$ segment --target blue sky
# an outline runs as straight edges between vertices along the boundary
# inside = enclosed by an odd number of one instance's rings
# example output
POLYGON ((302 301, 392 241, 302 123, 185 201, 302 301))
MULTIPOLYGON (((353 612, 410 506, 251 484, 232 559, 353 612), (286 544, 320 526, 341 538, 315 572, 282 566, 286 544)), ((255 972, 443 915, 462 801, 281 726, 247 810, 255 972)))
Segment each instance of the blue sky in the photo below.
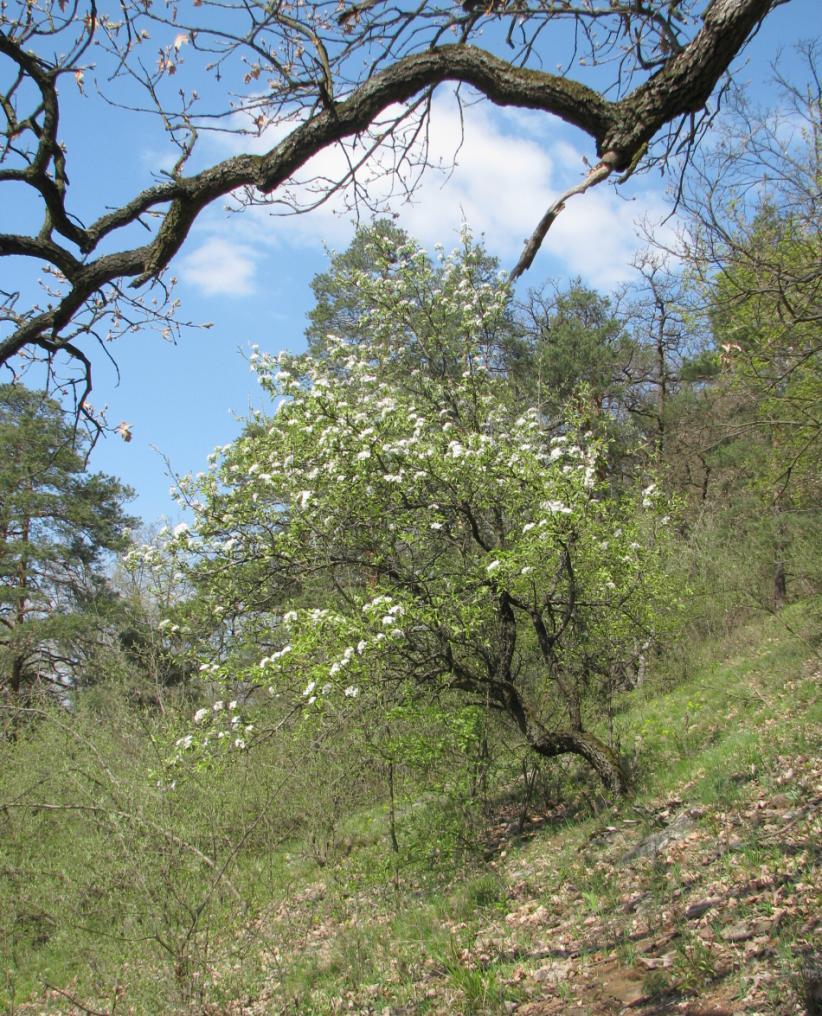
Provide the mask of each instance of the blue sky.
MULTIPOLYGON (((209 451, 237 435, 240 417, 252 406, 266 407, 245 359, 253 343, 268 351, 303 348, 304 318, 312 302, 309 280, 328 265, 324 248, 344 249, 354 229, 349 214, 325 207, 302 217, 274 218, 258 209, 229 215, 220 207, 211 209, 194 229, 173 267, 184 318, 214 324, 209 330, 187 329, 175 346, 151 332, 123 338, 111 348, 121 376, 99 355, 96 362, 93 404, 107 407, 108 422, 127 421, 134 436, 128 445, 114 436, 97 443, 91 467, 119 476, 138 491, 131 510, 149 523, 165 516, 176 522, 181 516, 169 493, 168 463, 176 473, 204 470, 209 451)), ((522 244, 552 199, 584 174, 583 156, 595 157, 586 137, 543 115, 497 110, 485 104, 471 107, 457 167, 448 178, 431 173, 411 206, 395 205, 399 223, 426 246, 455 244, 462 221, 467 223, 508 268, 515 262, 522 244)), ((568 203, 523 283, 527 286, 578 276, 605 292, 629 277, 631 256, 641 246, 633 223, 643 217, 659 221, 667 211, 664 179, 642 175, 618 191, 603 186, 568 203)), ((67 124, 72 186, 77 213, 91 219, 100 213, 100 194, 112 206, 146 185, 168 157, 156 128, 145 118, 139 121, 95 101, 93 119, 84 99, 76 95, 69 104, 67 124)), ((818 0, 793 0, 772 14, 735 68, 735 78, 763 102, 768 102, 769 64, 779 49, 819 31, 818 0)), ((449 158, 459 131, 456 109, 445 88, 436 104, 431 138, 435 154, 449 158)), ((27 217, 22 192, 20 204, 4 208, 5 229, 22 228, 27 217)), ((220 158, 232 152, 229 140, 207 139, 204 154, 220 158)), ((333 169, 333 154, 319 167, 333 169)), ((4 265, 7 283, 13 270, 4 265)))

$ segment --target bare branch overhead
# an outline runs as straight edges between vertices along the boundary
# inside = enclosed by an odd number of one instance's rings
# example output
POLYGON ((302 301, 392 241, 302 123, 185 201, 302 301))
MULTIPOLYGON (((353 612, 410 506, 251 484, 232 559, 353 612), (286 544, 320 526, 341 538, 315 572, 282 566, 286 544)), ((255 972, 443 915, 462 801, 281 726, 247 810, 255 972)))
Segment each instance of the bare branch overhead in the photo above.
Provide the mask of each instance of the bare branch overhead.
MULTIPOLYGON (((21 309, 16 298, 0 303, 0 364, 74 353, 83 341, 105 342, 150 320, 169 323, 177 304, 166 292, 157 306, 145 298, 184 243, 196 218, 217 199, 239 194, 241 202, 292 205, 294 176, 316 155, 341 143, 361 147, 340 179, 313 178, 313 205, 353 181, 357 196, 368 201, 368 187, 360 176, 374 152, 394 151, 397 172, 418 170, 425 157, 411 154, 431 105, 426 97, 445 81, 469 86, 496 105, 542 111, 575 126, 591 138, 599 161, 578 193, 615 173, 631 173, 640 161, 664 163, 681 137, 684 124, 705 108, 730 64, 778 0, 715 0, 701 13, 695 0, 607 0, 493 0, 484 3, 422 2, 412 5, 375 0, 360 3, 208 2, 168 6, 145 0, 123 0, 119 5, 35 0, 0 10, 0 189, 27 187, 42 212, 29 231, 0 232, 0 257, 30 259, 46 268, 50 282, 46 301, 21 309), (157 117, 178 155, 171 172, 114 208, 101 193, 100 216, 86 225, 75 209, 70 161, 61 126, 61 97, 66 88, 80 89, 91 104, 100 97, 132 113, 149 111, 157 117), (230 131, 240 152, 192 173, 203 133, 230 131), (597 63, 596 74, 586 82, 568 76, 572 65, 597 63), (565 60, 553 73, 543 68, 559 52, 565 60), (145 228, 145 241, 134 245, 136 223, 145 228), (260 139, 275 139, 260 152, 260 139)), ((527 268, 563 201, 543 218, 516 271, 527 268)))

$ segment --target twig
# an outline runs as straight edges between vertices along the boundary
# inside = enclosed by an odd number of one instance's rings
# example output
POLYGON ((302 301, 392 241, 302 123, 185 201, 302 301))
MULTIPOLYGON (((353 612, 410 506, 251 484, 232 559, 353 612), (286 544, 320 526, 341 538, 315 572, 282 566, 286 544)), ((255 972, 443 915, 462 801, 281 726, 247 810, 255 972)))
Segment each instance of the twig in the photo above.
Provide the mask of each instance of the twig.
POLYGON ((109 1012, 104 1010, 95 1010, 83 1004, 73 996, 67 992, 45 981, 45 987, 49 990, 55 992, 68 1000, 76 1007, 89 1016, 110 1016, 109 1012))
POLYGON ((530 267, 548 232, 554 221, 563 209, 567 200, 573 196, 583 193, 593 186, 610 176, 614 168, 609 162, 603 161, 591 169, 583 181, 567 190, 550 206, 524 247, 522 255, 510 274, 510 281, 514 281, 530 267))
POLYGON ((17 808, 44 811, 75 811, 121 818, 155 831, 175 845, 191 852, 205 865, 213 870, 217 876, 215 886, 221 879, 232 895, 245 908, 246 904, 240 893, 225 873, 225 864, 221 867, 212 859, 195 846, 164 827, 141 816, 124 811, 95 805, 61 804, 46 802, 15 802, 4 802, 0 807, 5 808, 17 808))

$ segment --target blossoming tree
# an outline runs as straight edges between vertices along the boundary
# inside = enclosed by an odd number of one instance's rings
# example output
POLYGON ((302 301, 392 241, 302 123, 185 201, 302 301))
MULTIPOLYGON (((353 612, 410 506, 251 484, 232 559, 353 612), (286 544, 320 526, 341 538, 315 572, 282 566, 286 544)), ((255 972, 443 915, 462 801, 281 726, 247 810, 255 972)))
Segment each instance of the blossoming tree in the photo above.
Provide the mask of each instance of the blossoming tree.
MULTIPOLYGON (((595 733, 604 691, 654 629, 664 597, 658 556, 663 507, 654 489, 617 497, 609 493, 601 443, 571 420, 550 427, 537 410, 518 407, 484 337, 495 334, 509 298, 506 286, 472 282, 471 259, 458 251, 435 267, 422 251, 410 244, 400 251, 393 274, 353 274, 352 283, 361 286, 368 343, 329 339, 323 358, 253 355, 260 383, 278 404, 273 419, 255 415, 241 438, 214 453, 211 471, 184 487, 198 519, 194 531, 179 534, 177 543, 196 556, 204 607, 222 621, 222 651, 212 637, 202 667, 210 680, 244 689, 247 703, 262 711, 267 693, 313 715, 331 717, 370 701, 477 704, 504 714, 534 751, 548 758, 571 752, 587 760, 610 790, 623 791, 626 783, 614 751, 595 733), (434 273, 440 286, 420 303, 434 273)), ((212 737, 211 719, 194 729, 212 737)))

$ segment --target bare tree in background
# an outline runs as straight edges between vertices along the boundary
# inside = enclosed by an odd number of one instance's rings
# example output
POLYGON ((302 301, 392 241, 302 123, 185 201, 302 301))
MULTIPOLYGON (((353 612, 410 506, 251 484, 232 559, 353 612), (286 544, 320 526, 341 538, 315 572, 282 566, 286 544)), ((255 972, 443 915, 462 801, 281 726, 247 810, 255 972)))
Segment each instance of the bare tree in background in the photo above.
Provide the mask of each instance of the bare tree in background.
MULTIPOLYGON (((408 4, 383 0, 300 2, 241 0, 192 0, 177 5, 150 1, 8 0, 0 5, 0 181, 9 201, 38 217, 25 232, 0 232, 0 256, 30 259, 43 267, 41 302, 26 307, 15 289, 0 281, 0 362, 17 371, 33 359, 69 363, 81 408, 90 389, 92 346, 154 322, 171 329, 176 305, 165 271, 201 212, 219 198, 301 212, 344 190, 349 201, 368 207, 376 173, 388 174, 393 192, 411 192, 427 164, 427 128, 433 93, 444 81, 458 84, 498 105, 543 111, 581 129, 593 142, 597 158, 588 175, 547 210, 511 274, 525 272, 566 199, 612 176, 662 162, 695 146, 709 118, 708 104, 733 60, 780 0, 714 0, 703 10, 702 0, 449 0, 408 4), (156 114, 177 152, 176 163, 152 184, 114 208, 101 193, 99 216, 86 222, 73 199, 71 155, 90 142, 98 100, 156 114), (89 98, 86 135, 66 146, 60 116, 67 89, 80 89, 89 98), (312 157, 336 145, 345 153, 346 169, 332 180, 315 174, 298 190, 294 181, 312 157), (239 135, 239 153, 203 167, 201 137, 215 129, 239 135), (569 77, 570 68, 595 64, 594 87, 569 77)), ((124 164, 139 153, 122 152, 124 164)))
POLYGON ((673 254, 686 266, 715 317, 737 318, 740 332, 752 326, 741 313, 757 300, 768 328, 770 346, 782 353, 766 362, 774 377, 761 379, 779 385, 790 370, 819 355, 822 319, 822 247, 818 228, 822 214, 822 81, 818 70, 822 43, 803 44, 777 62, 773 75, 779 102, 774 108, 758 109, 740 89, 730 89, 724 115, 716 127, 716 140, 692 159, 678 200, 683 228, 673 254))
POLYGON ((707 498, 711 461, 719 467, 720 481, 748 491, 760 520, 768 519, 772 575, 771 604, 780 607, 795 587, 811 587, 818 577, 806 549, 820 526, 819 448, 822 429, 822 247, 819 226, 822 209, 822 86, 818 66, 820 43, 812 41, 779 58, 774 69, 779 104, 762 110, 738 89, 732 89, 711 144, 701 147, 684 179, 679 204, 681 232, 672 250, 688 284, 688 316, 713 346, 714 374, 691 438, 691 451, 703 465, 703 499, 707 498))

